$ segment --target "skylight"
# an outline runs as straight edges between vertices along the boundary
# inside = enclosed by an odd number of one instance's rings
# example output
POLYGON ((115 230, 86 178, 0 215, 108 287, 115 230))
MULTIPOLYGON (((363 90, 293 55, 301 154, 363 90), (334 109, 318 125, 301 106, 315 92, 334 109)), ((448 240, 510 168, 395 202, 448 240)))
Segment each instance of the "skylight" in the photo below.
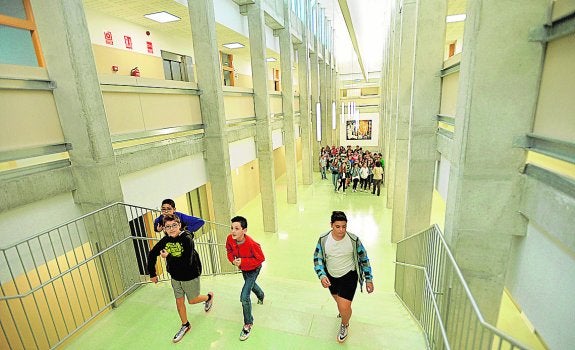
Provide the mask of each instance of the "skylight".
POLYGON ((244 45, 238 42, 230 42, 232 43, 228 43, 221 45, 223 46, 230 49, 234 49, 246 47, 244 45))
POLYGON ((446 23, 462 22, 463 21, 466 19, 466 14, 457 14, 453 15, 450 15, 446 17, 446 23))

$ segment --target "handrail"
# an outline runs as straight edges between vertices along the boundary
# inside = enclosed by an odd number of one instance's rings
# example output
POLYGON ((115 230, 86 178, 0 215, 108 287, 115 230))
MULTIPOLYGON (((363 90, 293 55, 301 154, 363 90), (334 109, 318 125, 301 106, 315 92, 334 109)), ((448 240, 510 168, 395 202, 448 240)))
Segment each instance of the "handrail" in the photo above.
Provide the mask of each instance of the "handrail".
MULTIPOLYGON (((55 348, 100 314, 112 307, 122 298, 140 286, 149 283, 147 267, 147 256, 152 246, 149 242, 160 240, 164 234, 153 232, 152 222, 159 214, 159 210, 115 202, 0 249, 0 306, 6 311, 0 323, 0 331, 9 349, 24 348, 55 348), (104 236, 97 232, 108 223, 112 223, 104 236)), ((227 262, 224 244, 217 241, 227 234, 228 225, 206 221, 195 240, 195 245, 203 265, 202 275, 220 275, 240 272, 237 268, 227 262)), ((159 259, 155 262, 160 282, 169 280, 165 259, 159 259)))
POLYGON ((55 281, 66 275, 71 272, 76 270, 89 262, 122 244, 123 243, 128 240, 131 240, 135 237, 126 237, 107 248, 95 254, 81 262, 70 268, 62 272, 46 281, 35 287, 30 289, 26 293, 9 296, 0 296, 0 301, 5 300, 17 299, 26 297, 39 290, 40 290, 55 281))
POLYGON ((433 301, 433 307, 439 322, 440 326, 441 333, 445 343, 446 349, 449 350, 451 349, 446 332, 444 324, 442 320, 437 301, 435 296, 435 292, 433 291, 431 282, 429 276, 425 267, 417 265, 409 264, 398 262, 393 262, 398 265, 414 268, 418 269, 423 271, 426 281, 426 286, 428 290, 433 301))
MULTIPOLYGON (((508 343, 514 348, 525 349, 529 349, 517 340, 498 329, 485 320, 461 271, 450 249, 437 224, 434 224, 429 228, 409 237, 403 239, 397 242, 397 253, 395 264, 398 265, 423 270, 426 277, 426 286, 429 282, 429 289, 434 309, 439 310, 438 303, 435 297, 435 293, 428 274, 428 268, 441 274, 445 265, 445 261, 437 263, 436 261, 431 262, 432 266, 421 266, 400 261, 398 261, 401 249, 399 248, 413 241, 413 242, 424 241, 422 245, 428 247, 433 244, 431 238, 425 237, 429 232, 439 239, 440 246, 443 248, 440 254, 444 254, 450 263, 451 269, 459 281, 468 302, 477 320, 482 327, 508 343)), ((440 314, 437 314, 442 334, 447 334, 444 323, 440 314)), ((417 257, 427 262, 436 257, 419 255, 421 256, 417 257)), ((426 252, 429 254, 437 253, 437 250, 433 252, 426 252)), ((443 346, 452 346, 446 342, 443 346)), ((396 273, 396 281, 397 283, 398 273, 396 273)))

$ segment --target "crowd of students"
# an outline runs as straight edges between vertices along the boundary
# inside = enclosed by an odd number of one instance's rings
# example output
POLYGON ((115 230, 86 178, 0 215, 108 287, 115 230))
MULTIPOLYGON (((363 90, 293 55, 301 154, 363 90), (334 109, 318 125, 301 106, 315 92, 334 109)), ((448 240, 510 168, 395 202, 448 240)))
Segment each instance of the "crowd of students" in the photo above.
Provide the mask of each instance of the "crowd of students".
POLYGON ((322 179, 327 179, 327 175, 331 174, 334 192, 339 192, 346 193, 346 188, 351 186, 353 192, 361 191, 364 192, 370 192, 374 195, 380 196, 380 190, 384 180, 384 160, 381 153, 377 153, 364 150, 359 146, 352 148, 351 144, 346 147, 340 146, 338 149, 335 145, 322 147, 320 151, 319 165, 322 179))

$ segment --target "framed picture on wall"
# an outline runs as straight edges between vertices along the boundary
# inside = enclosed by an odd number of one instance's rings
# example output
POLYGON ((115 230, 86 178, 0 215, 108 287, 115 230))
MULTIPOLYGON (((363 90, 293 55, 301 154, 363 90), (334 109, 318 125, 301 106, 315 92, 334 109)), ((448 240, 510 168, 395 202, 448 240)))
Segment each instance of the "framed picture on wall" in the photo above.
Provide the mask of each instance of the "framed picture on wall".
POLYGON ((372 140, 372 119, 368 120, 346 120, 346 140, 372 140))

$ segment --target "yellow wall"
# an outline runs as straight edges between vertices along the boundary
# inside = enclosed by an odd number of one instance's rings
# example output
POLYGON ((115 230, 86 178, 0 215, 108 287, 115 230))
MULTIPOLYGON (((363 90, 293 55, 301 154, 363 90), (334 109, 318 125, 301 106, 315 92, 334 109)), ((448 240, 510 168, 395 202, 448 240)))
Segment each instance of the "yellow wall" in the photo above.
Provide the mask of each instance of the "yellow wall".
POLYGON ((0 106, 3 115, 2 122, 0 129, 0 151, 5 151, 45 145, 63 143, 64 139, 54 99, 51 91, 23 90, 3 90, 0 94, 0 106))
POLYGON ((454 116, 456 115, 457 99, 459 79, 459 72, 458 72, 445 76, 442 80, 442 84, 441 103, 440 114, 454 116))
POLYGON ((199 96, 193 95, 137 93, 130 93, 105 91, 103 94, 106 113, 111 134, 115 135, 119 134, 157 129, 170 127, 201 124, 202 122, 199 99, 199 96))
POLYGON ((93 44, 92 47, 95 57, 96 67, 98 74, 105 74, 124 75, 129 76, 132 68, 138 67, 140 71, 140 76, 146 78, 165 79, 163 68, 162 58, 144 54, 93 44), (111 68, 115 65, 119 68, 118 72, 113 73, 111 68))
POLYGON ((542 76, 533 132, 536 134, 566 141, 573 142, 575 133, 575 100, 574 96, 575 86, 575 35, 570 35, 563 38, 549 42, 546 49, 545 63, 542 76))
POLYGON ((253 97, 250 95, 224 95, 224 104, 226 119, 229 120, 248 117, 254 117, 255 115, 253 97))
POLYGON ((235 211, 237 211, 244 207, 248 202, 256 197, 260 193, 259 184, 259 163, 257 159, 231 171, 234 197, 235 204, 234 202, 235 211))
POLYGON ((285 149, 285 146, 283 146, 278 148, 273 151, 274 167, 275 180, 276 179, 277 179, 286 173, 285 149))
POLYGON ((563 17, 570 14, 575 11, 575 0, 554 0, 553 3, 553 11, 552 16, 553 20, 563 17))
POLYGON ((235 78, 235 85, 236 87, 253 88, 253 84, 252 77, 249 75, 242 74, 236 73, 237 74, 235 78))
POLYGON ((282 99, 281 95, 277 94, 270 94, 269 97, 270 113, 281 113, 283 112, 282 105, 282 99))
MULTIPOLYGON (((15 349, 35 349, 34 336, 38 344, 38 348, 49 349, 48 341, 52 344, 56 343, 62 336, 68 334, 68 330, 74 329, 91 316, 97 310, 107 303, 107 296, 100 281, 95 261, 91 261, 77 270, 58 279, 52 283, 22 299, 16 299, 5 302, 0 302, 0 321, 6 335, 15 349), (24 343, 20 342, 16 327, 21 333, 24 343), (30 329, 34 332, 33 336, 30 329)), ((23 275, 18 276, 12 281, 2 283, 3 296, 23 294, 88 257, 92 256, 91 245, 87 243, 23 275)), ((3 332, 0 332, 0 344, 6 344, 7 342, 3 332)))
POLYGON ((295 140, 296 142, 296 157, 297 161, 301 161, 302 159, 302 149, 301 144, 302 146, 301 139, 302 141, 301 136, 295 140))

